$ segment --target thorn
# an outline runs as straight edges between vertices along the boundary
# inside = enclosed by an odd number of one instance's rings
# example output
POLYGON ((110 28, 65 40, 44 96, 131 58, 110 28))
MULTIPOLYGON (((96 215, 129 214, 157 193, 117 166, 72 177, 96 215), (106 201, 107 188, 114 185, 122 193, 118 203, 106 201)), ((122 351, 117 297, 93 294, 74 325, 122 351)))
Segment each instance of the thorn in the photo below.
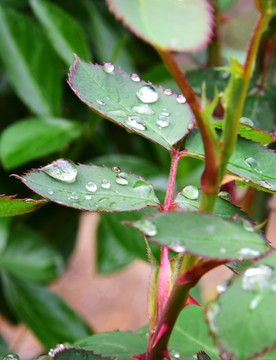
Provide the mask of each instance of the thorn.
POLYGON ((144 354, 132 355, 129 357, 140 360, 145 360, 146 356, 146 353, 142 353, 144 354))
POLYGON ((164 335, 168 328, 168 325, 164 323, 163 323, 154 342, 152 346, 152 348, 154 348, 162 336, 164 335))
POLYGON ((190 305, 196 305, 201 307, 201 304, 191 296, 189 295, 186 301, 185 306, 190 305))

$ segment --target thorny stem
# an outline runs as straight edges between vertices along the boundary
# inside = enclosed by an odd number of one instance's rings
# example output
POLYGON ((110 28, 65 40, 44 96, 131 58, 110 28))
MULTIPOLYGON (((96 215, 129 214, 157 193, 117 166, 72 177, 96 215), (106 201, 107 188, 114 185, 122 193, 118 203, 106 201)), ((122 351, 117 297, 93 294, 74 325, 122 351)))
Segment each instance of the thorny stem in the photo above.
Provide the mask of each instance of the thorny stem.
POLYGON ((163 209, 165 212, 169 211, 172 202, 172 198, 174 187, 176 174, 178 162, 180 158, 179 146, 171 151, 171 165, 169 178, 166 196, 163 209))
POLYGON ((212 66, 221 66, 222 63, 221 58, 221 48, 220 27, 220 14, 218 0, 213 0, 211 1, 214 11, 214 17, 213 34, 211 40, 211 41, 208 45, 208 62, 207 60, 208 66, 214 67, 212 66))
POLYGON ((214 206, 217 192, 219 185, 219 159, 220 155, 217 150, 217 146, 214 142, 211 131, 205 123, 202 115, 201 108, 198 102, 195 94, 188 83, 177 64, 173 56, 168 51, 157 49, 160 56, 185 97, 194 115, 198 125, 201 135, 204 147, 205 155, 205 169, 201 181, 202 193, 201 206, 201 210, 212 211, 214 206))

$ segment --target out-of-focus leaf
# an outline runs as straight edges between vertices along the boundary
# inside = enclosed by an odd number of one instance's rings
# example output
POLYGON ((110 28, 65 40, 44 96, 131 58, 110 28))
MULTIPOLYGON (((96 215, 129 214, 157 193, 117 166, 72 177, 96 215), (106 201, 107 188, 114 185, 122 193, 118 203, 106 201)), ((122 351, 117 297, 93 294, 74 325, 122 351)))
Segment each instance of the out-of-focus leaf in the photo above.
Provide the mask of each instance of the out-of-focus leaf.
POLYGON ((208 331, 209 330, 204 318, 204 311, 200 306, 191 305, 182 310, 177 320, 170 339, 169 344, 169 351, 172 358, 188 359, 192 359, 196 352, 198 352, 202 350, 211 355, 213 360, 220 358, 218 349, 213 346, 211 337, 209 336, 208 331), (180 356, 176 355, 179 354, 180 356))
POLYGON ((8 353, 9 349, 8 350, 8 346, 2 336, 0 336, 0 356, 4 357, 4 355, 8 353))
MULTIPOLYGON (((227 170, 231 173, 245 180, 249 186, 256 187, 257 189, 269 192, 276 192, 276 176, 275 172, 276 164, 276 157, 274 152, 259 145, 259 144, 240 138, 238 138, 235 150, 227 165, 227 170)), ((200 134, 198 131, 194 131, 188 135, 186 144, 187 150, 187 154, 197 157, 202 158, 204 157, 204 150, 200 134)))
POLYGON ((18 121, 11 125, 4 130, 1 136, 0 149, 0 155, 3 166, 7 169, 10 169, 26 163, 31 160, 56 152, 64 148, 68 143, 76 138, 80 135, 80 127, 78 123, 59 118, 31 118, 18 121))
POLYGON ((58 6, 47 1, 41 0, 30 0, 30 4, 32 9, 44 28, 47 35, 56 51, 68 66, 72 63, 74 57, 74 53, 78 54, 82 58, 88 61, 90 57, 88 47, 83 30, 71 15, 63 10, 58 6))
POLYGON ((67 342, 71 343, 89 335, 91 332, 84 323, 62 299, 42 286, 29 283, 6 274, 4 277, 4 289, 5 295, 9 302, 13 310, 21 321, 30 329, 46 348, 50 348, 58 343, 67 342))
POLYGON ((19 215, 31 212, 36 210, 37 209, 47 201, 43 200, 21 199, 16 199, 15 196, 8 196, 0 195, 0 217, 7 216, 12 216, 19 215))
MULTIPOLYGON (((214 213, 223 218, 229 219, 233 217, 235 214, 243 218, 249 219, 248 218, 248 216, 238 207, 232 204, 228 201, 220 197, 218 197, 215 204, 214 213)), ((177 205, 181 207, 182 209, 192 211, 199 210, 200 206, 201 196, 201 191, 198 190, 198 197, 194 199, 189 198, 184 195, 185 191, 185 187, 181 192, 179 192, 174 201, 177 205)))
POLYGON ((168 212, 166 213, 160 213, 154 216, 128 223, 130 225, 144 233, 150 240, 160 245, 167 246, 173 251, 182 253, 186 252, 199 256, 209 258, 236 260, 251 259, 258 257, 269 249, 268 245, 260 235, 254 231, 248 222, 241 219, 234 221, 228 221, 211 214, 195 212, 168 212))
POLYGON ((274 124, 274 119, 275 115, 266 96, 261 94, 254 94, 247 97, 244 106, 243 113, 243 117, 249 118, 253 121, 254 127, 261 129, 261 130, 271 132, 273 128, 274 124))
POLYGON ((268 348, 275 346, 276 321, 276 313, 275 309, 276 293, 275 287, 276 281, 276 251, 271 254, 251 266, 253 267, 248 268, 242 276, 236 279, 219 298, 208 306, 207 318, 211 329, 220 345, 227 353, 231 354, 231 359, 248 359, 255 355, 267 352, 268 348))
POLYGON ((92 165, 80 165, 72 167, 71 163, 65 160, 58 160, 39 170, 34 170, 24 175, 21 179, 25 184, 40 195, 60 204, 79 209, 91 211, 101 211, 105 212, 116 211, 133 211, 150 206, 155 207, 159 206, 159 201, 154 192, 152 185, 142 178, 134 175, 121 172, 104 167, 99 167, 92 165), (45 174, 46 169, 50 169, 52 175, 45 174), (71 179, 69 183, 65 178, 71 179))
POLYGON ((1 218, 0 219, 0 257, 1 255, 1 254, 4 250, 6 246, 7 241, 9 234, 9 230, 11 219, 12 218, 7 217, 3 217, 1 218))
POLYGON ((58 59, 43 35, 30 19, 4 6, 0 6, 0 41, 1 51, 0 55, 2 59, 6 69, 8 77, 17 94, 28 107, 35 113, 42 116, 53 116, 59 113, 61 93, 61 89, 60 76, 58 66, 58 59))
POLYGON ((115 357, 103 357, 100 355, 95 354, 93 351, 88 351, 83 349, 79 349, 72 348, 68 349, 65 349, 61 351, 57 351, 56 355, 54 355, 54 359, 57 360, 108 360, 115 359, 115 357))
POLYGON ((136 333, 126 332, 121 332, 117 331, 115 332, 110 332, 94 335, 76 342, 75 345, 80 348, 84 348, 88 350, 93 350, 94 352, 103 356, 116 356, 118 360, 129 360, 130 355, 135 355, 140 354, 146 352, 147 345, 147 341, 146 336, 143 336, 136 333))
POLYGON ((148 83, 141 81, 137 75, 130 75, 108 63, 103 66, 85 63, 77 58, 75 63, 70 72, 68 82, 72 89, 80 99, 95 111, 99 113, 104 117, 124 127, 128 130, 139 134, 155 142, 171 151, 172 146, 188 133, 188 127, 193 121, 193 116, 187 104, 179 102, 179 98, 168 89, 164 90, 153 86, 148 83))
POLYGON ((219 0, 219 3, 220 11, 223 12, 227 11, 232 5, 234 5, 237 0, 219 0))
POLYGON ((51 245, 50 246, 42 236, 26 226, 21 225, 17 225, 10 232, 6 247, 0 257, 1 268, 6 271, 24 279, 37 282, 44 282, 53 279, 59 275, 63 267, 61 258, 51 245))
POLYGON ((124 24, 138 36, 152 44, 160 48, 178 51, 196 51, 206 45, 209 40, 211 35, 212 19, 212 11, 210 5, 207 1, 203 0, 173 1, 175 0, 135 0, 131 1, 125 0, 108 0, 109 7, 116 17, 122 20, 124 24), (183 31, 183 23, 185 23, 185 31, 183 31), (201 22, 196 20, 200 18, 201 22))
MULTIPOLYGON (((238 135, 239 135, 244 138, 258 143, 261 145, 267 145, 275 141, 275 138, 273 134, 257 129, 252 126, 244 124, 241 123, 238 127, 238 135)), ((224 128, 223 127, 224 122, 222 121, 216 121, 214 124, 215 128, 220 129, 224 128)))

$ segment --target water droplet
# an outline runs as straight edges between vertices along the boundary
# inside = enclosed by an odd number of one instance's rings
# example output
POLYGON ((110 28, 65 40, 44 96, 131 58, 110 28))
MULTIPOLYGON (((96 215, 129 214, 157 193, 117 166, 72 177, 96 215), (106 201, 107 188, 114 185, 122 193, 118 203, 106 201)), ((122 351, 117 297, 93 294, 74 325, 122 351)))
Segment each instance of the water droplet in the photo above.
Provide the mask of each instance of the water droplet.
POLYGON ((92 199, 92 195, 85 195, 85 199, 87 200, 91 200, 92 199))
POLYGON ((230 74, 230 72, 226 71, 221 71, 220 74, 221 78, 224 79, 225 79, 229 78, 230 74))
POLYGON ((105 64, 104 62, 103 68, 104 72, 108 73, 109 74, 113 72, 114 70, 114 65, 110 62, 106 62, 105 64))
POLYGON ((97 191, 97 186, 94 182, 90 181, 89 181, 86 186, 85 186, 88 191, 93 192, 93 193, 97 191))
POLYGON ((164 91, 163 91, 165 95, 169 96, 173 94, 173 91, 171 89, 167 88, 168 89, 164 89, 164 91))
POLYGON ((214 302, 209 305, 208 313, 207 311, 206 315, 209 323, 210 328, 212 331, 212 332, 216 333, 218 332, 217 317, 220 311, 220 308, 218 304, 214 302))
POLYGON ((172 350, 171 352, 172 356, 176 359, 180 359, 180 353, 175 350, 172 350))
POLYGON ((262 297, 260 294, 255 296, 254 297, 251 301, 249 305, 249 307, 252 311, 253 310, 257 308, 259 304, 262 299, 262 297))
POLYGON ((127 113, 125 111, 121 110, 110 110, 112 111, 108 111, 108 114, 112 116, 115 116, 125 118, 127 117, 127 113))
POLYGON ((223 283, 221 284, 216 287, 219 295, 220 294, 221 294, 225 292, 227 288, 227 287, 226 283, 223 283))
POLYGON ((170 114, 167 109, 163 109, 161 113, 162 116, 168 117, 170 114))
POLYGON ((248 291, 261 292, 267 288, 271 279, 273 275, 273 269, 270 267, 266 265, 261 264, 261 265, 257 267, 253 267, 246 270, 243 276, 242 282, 242 286, 243 290, 248 291))
POLYGON ((138 116, 128 116, 127 121, 126 119, 126 124, 138 130, 144 131, 146 129, 145 122, 138 116))
POLYGON ((150 85, 143 85, 136 93, 137 97, 144 103, 153 103, 157 101, 159 96, 158 95, 157 90, 156 92, 155 88, 150 85))
POLYGON ((134 184, 133 189, 133 190, 139 194, 140 196, 145 198, 149 197, 152 190, 151 186, 147 183, 141 180, 139 180, 134 184))
POLYGON ((145 115, 153 115, 154 113, 154 112, 148 104, 143 104, 136 106, 132 107, 132 110, 137 113, 145 115))
POLYGON ((122 170, 118 167, 114 166, 113 168, 112 166, 112 171, 115 173, 120 173, 121 171, 122 170))
POLYGON ((176 252, 183 253, 187 250, 186 249, 181 242, 173 242, 175 243, 171 243, 169 246, 172 250, 176 252))
POLYGON ((186 99, 183 94, 179 94, 176 99, 178 103, 182 104, 186 103, 186 99))
POLYGON ((132 73, 130 76, 132 81, 136 82, 140 82, 141 80, 139 76, 135 73, 132 73))
POLYGON ((109 180, 105 179, 103 179, 101 183, 101 187, 105 189, 109 189, 111 185, 109 180))
POLYGON ((239 255, 243 257, 248 257, 248 256, 252 257, 250 256, 256 257, 260 255, 260 252, 256 250, 248 248, 243 248, 239 251, 239 255))
POLYGON ((77 167, 72 161, 63 159, 59 159, 44 167, 40 169, 42 171, 51 177, 61 181, 69 183, 73 183, 76 179, 78 170, 77 171, 77 167))
POLYGON ((254 125, 253 121, 250 119, 245 117, 241 117, 243 118, 240 118, 240 123, 246 125, 253 127, 254 125))
POLYGON ((218 195, 219 197, 228 201, 231 201, 231 197, 229 193, 225 191, 222 191, 218 193, 218 195))
POLYGON ((2 359, 3 360, 20 360, 19 356, 17 354, 13 353, 9 353, 5 355, 2 359))
POLYGON ((243 222, 243 226, 246 231, 253 232, 255 231, 254 225, 252 224, 248 221, 244 219, 243 222))
POLYGON ((78 195, 74 192, 72 192, 71 195, 69 195, 67 199, 70 200, 77 200, 78 199, 78 195))
POLYGON ((220 253, 226 253, 226 249, 225 248, 221 248, 220 251, 220 253))
POLYGON ((105 106, 105 102, 103 100, 99 99, 97 99, 96 102, 98 105, 105 106))
POLYGON ((259 185, 260 185, 268 189, 272 189, 272 185, 265 180, 261 180, 260 182, 259 180, 259 185))
POLYGON ((120 172, 122 173, 118 173, 116 177, 116 182, 121 185, 127 185, 128 183, 127 177, 128 179, 128 177, 126 173, 120 172))
POLYGON ((157 235, 157 229, 155 224, 151 221, 147 219, 143 219, 134 222, 134 226, 136 227, 147 235, 149 236, 153 236, 157 235))
POLYGON ((163 113, 161 113, 158 117, 156 121, 156 123, 159 127, 164 128, 168 127, 170 123, 170 117, 169 119, 168 115, 163 115, 163 113))
POLYGON ((65 349, 65 345, 63 344, 59 344, 55 347, 50 349, 48 353, 49 356, 51 357, 55 357, 56 354, 61 351, 65 349))
POLYGON ((50 188, 48 188, 48 194, 51 195, 53 194, 53 190, 50 188))
POLYGON ((198 188, 192 185, 188 185, 184 187, 181 192, 183 196, 184 196, 189 199, 193 200, 197 200, 199 196, 199 192, 198 188))
POLYGON ((255 157, 249 157, 245 159, 244 160, 245 164, 249 167, 260 172, 262 171, 258 170, 258 168, 260 165, 259 161, 254 158, 255 157))

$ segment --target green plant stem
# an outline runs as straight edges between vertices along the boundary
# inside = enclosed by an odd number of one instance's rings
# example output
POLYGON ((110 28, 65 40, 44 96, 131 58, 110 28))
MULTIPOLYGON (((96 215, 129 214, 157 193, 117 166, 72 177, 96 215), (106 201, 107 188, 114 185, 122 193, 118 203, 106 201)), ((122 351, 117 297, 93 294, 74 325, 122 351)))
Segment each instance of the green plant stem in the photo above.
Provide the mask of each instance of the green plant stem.
POLYGON ((221 178, 222 178, 228 162, 235 148, 237 137, 238 128, 244 105, 247 93, 254 62, 256 57, 262 34, 272 16, 265 15, 261 15, 259 20, 254 30, 250 43, 245 64, 243 68, 237 69, 238 70, 231 75, 230 86, 232 80, 232 86, 229 87, 225 115, 225 119, 222 140, 222 149, 221 172, 221 178))
POLYGON ((214 11, 214 17, 213 34, 211 40, 211 41, 208 45, 208 50, 207 48, 208 56, 207 65, 211 67, 216 66, 220 66, 222 65, 221 54, 221 48, 220 27, 220 14, 218 0, 213 0, 211 1, 214 11))
POLYGON ((160 56, 185 97, 194 115, 198 125, 201 135, 204 147, 205 155, 205 167, 203 175, 201 179, 202 196, 200 208, 203 211, 212 211, 214 207, 219 184, 219 168, 220 154, 216 139, 214 139, 213 132, 206 124, 202 115, 202 111, 195 94, 188 83, 177 64, 173 56, 168 51, 157 49, 160 56))
POLYGON ((171 291, 171 293, 163 312, 155 333, 151 340, 151 345, 146 357, 147 360, 159 360, 163 358, 167 349, 169 339, 174 326, 180 312, 184 307, 189 294, 190 289, 195 286, 201 277, 210 270, 224 263, 223 261, 213 260, 207 260, 207 261, 200 263, 184 273, 182 276, 177 279, 171 291))

